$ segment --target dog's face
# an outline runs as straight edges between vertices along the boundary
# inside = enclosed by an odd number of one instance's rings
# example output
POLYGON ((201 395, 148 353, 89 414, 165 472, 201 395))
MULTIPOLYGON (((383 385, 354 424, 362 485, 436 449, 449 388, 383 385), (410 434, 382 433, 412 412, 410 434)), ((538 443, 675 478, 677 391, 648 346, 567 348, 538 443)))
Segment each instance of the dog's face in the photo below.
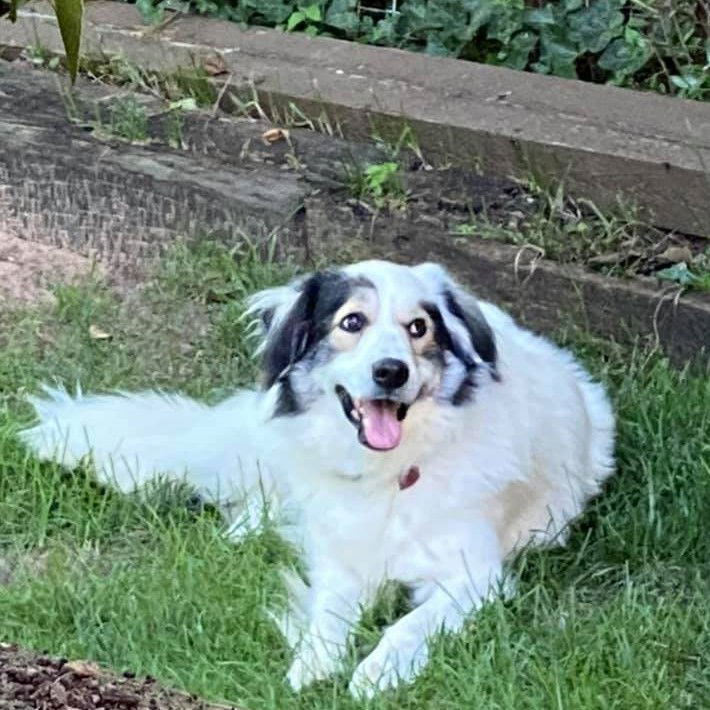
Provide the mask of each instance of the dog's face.
POLYGON ((263 336, 262 349, 265 386, 278 388, 278 402, 274 416, 290 416, 302 413, 319 397, 328 397, 339 403, 343 418, 352 424, 361 444, 376 451, 396 449, 402 439, 402 423, 413 406, 428 397, 446 405, 458 406, 468 401, 481 375, 487 372, 495 378, 496 351, 493 335, 472 297, 462 291, 442 268, 432 263, 409 267, 381 261, 366 261, 337 270, 316 273, 284 287, 263 291, 252 298, 250 312, 258 316, 263 336))

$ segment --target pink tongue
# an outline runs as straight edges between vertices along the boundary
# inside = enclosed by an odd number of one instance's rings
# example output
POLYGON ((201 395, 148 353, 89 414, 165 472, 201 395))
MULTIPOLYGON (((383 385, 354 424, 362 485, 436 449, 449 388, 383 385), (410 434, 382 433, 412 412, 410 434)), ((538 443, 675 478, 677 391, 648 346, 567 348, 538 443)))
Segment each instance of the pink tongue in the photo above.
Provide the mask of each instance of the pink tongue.
POLYGON ((401 425, 396 416, 395 408, 391 405, 375 400, 365 400, 361 403, 362 427, 365 440, 373 449, 384 450, 395 448, 400 443, 401 437, 401 425))

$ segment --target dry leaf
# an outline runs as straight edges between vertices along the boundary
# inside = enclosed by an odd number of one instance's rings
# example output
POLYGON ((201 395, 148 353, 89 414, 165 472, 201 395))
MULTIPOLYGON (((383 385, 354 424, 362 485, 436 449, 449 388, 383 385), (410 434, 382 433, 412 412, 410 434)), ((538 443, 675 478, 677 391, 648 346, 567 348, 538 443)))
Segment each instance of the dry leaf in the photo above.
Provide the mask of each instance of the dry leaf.
POLYGON ((216 76, 228 73, 228 69, 224 58, 220 55, 214 55, 214 56, 206 58, 203 63, 203 67, 209 76, 216 76))
POLYGON ((91 339, 98 340, 106 340, 112 338, 112 334, 108 332, 103 330, 97 326, 92 323, 89 327, 89 335, 91 339))
POLYGON ((71 672, 80 677, 92 677, 100 675, 100 669, 96 664, 89 661, 76 660, 74 661, 69 661, 62 666, 62 671, 71 672))
POLYGON ((261 137, 263 142, 267 145, 272 144, 281 140, 288 140, 289 136, 289 132, 287 129, 277 128, 273 128, 262 133, 261 137))
POLYGON ((672 263, 691 262, 693 258, 692 252, 690 250, 687 246, 671 246, 656 257, 660 260, 672 263))

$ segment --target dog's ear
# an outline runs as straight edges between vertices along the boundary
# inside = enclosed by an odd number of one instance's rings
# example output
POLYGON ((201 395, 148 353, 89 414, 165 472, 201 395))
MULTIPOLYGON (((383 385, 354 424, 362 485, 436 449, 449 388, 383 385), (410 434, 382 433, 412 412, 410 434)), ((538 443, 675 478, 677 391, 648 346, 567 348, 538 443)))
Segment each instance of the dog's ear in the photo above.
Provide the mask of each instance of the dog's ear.
POLYGON ((330 325, 329 317, 345 300, 344 290, 340 287, 344 280, 339 272, 317 272, 299 279, 286 286, 269 289, 257 293, 250 299, 247 313, 252 316, 262 339, 257 351, 261 355, 265 385, 270 388, 287 368, 300 360, 316 342, 325 336, 330 325))
POLYGON ((461 287, 441 265, 429 262, 412 267, 417 275, 429 285, 433 301, 437 308, 444 326, 450 339, 449 345, 453 353, 469 368, 478 365, 486 365, 495 377, 497 354, 494 334, 479 307, 476 298, 461 287))
POLYGON ((251 321, 252 334, 259 338, 257 353, 262 353, 270 337, 278 327, 299 298, 303 282, 309 278, 308 274, 286 285, 262 290, 254 294, 248 299, 246 315, 251 321))

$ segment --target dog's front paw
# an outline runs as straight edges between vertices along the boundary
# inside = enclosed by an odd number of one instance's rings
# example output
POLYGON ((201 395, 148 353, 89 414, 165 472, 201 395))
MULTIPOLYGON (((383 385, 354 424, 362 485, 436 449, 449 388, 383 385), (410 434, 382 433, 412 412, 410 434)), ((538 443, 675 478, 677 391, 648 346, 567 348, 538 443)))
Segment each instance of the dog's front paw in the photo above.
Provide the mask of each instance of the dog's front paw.
POLYGON ((329 655, 323 648, 320 652, 316 649, 306 647, 298 651, 287 674, 287 681, 291 688, 297 692, 316 682, 327 678, 337 672, 339 665, 339 657, 335 655, 329 655))
POLYGON ((359 699, 368 699, 373 697, 376 693, 384 691, 412 681, 427 660, 427 649, 424 644, 414 651, 393 648, 387 644, 381 643, 377 648, 358 665, 352 677, 349 687, 350 694, 359 699))

